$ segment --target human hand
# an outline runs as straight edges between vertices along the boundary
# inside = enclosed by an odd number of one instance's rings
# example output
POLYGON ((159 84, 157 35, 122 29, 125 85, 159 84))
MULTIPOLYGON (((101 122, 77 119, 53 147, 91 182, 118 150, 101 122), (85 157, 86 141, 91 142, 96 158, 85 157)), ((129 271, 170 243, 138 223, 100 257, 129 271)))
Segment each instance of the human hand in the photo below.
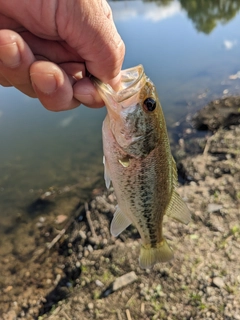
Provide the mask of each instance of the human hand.
POLYGON ((115 27, 112 17, 111 9, 105 0, 27 0, 23 1, 11 0, 0 0, 0 85, 5 86, 13 86, 30 97, 37 97, 47 109, 54 111, 68 110, 76 107, 81 103, 90 107, 100 107, 104 104, 87 75, 88 71, 103 82, 108 83, 116 89, 120 82, 120 72, 125 52, 125 47, 115 27))

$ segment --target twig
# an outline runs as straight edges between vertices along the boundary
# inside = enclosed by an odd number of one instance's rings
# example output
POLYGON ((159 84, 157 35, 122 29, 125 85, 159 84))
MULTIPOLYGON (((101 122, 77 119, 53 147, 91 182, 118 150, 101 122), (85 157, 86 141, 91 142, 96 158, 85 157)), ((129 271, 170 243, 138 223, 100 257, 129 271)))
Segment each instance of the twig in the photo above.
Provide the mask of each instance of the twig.
POLYGON ((61 310, 61 313, 68 319, 66 320, 71 320, 71 319, 66 313, 64 310, 61 310))
POLYGON ((93 238, 97 239, 97 236, 92 222, 91 217, 91 212, 89 210, 88 204, 89 203, 85 202, 85 206, 86 216, 90 229, 90 230, 92 234, 93 238))
POLYGON ((62 229, 59 233, 51 242, 47 244, 47 248, 50 250, 60 239, 65 233, 74 220, 72 217, 67 223, 65 226, 66 227, 62 229))
POLYGON ((117 310, 117 314, 118 320, 123 320, 121 314, 119 310, 117 310))
POLYGON ((126 312, 127 320, 132 320, 131 315, 129 309, 126 309, 126 312))
POLYGON ((206 143, 203 153, 204 157, 205 156, 207 155, 211 145, 211 140, 212 142, 215 138, 215 134, 214 134, 208 138, 207 139, 206 143))
POLYGON ((66 231, 65 227, 64 229, 62 229, 59 233, 52 241, 50 241, 52 242, 47 244, 47 248, 50 250, 60 239, 64 234, 66 231))
MULTIPOLYGON (((70 226, 74 221, 74 217, 73 217, 71 218, 70 218, 68 222, 67 222, 65 226, 51 242, 52 243, 47 244, 47 248, 50 249, 56 244, 65 233, 70 226)), ((76 211, 74 215, 76 217, 78 217, 82 210, 83 210, 84 206, 83 205, 79 207, 76 211)))

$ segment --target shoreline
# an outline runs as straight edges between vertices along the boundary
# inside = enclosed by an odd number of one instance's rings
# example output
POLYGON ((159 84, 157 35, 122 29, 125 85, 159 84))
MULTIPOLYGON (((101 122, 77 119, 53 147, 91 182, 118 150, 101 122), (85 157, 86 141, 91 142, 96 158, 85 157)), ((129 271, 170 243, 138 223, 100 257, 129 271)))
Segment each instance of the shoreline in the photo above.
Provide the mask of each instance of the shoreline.
POLYGON ((180 180, 186 182, 177 189, 192 213, 192 221, 187 227, 166 217, 164 225, 164 233, 169 243, 174 248, 175 257, 170 263, 158 264, 151 270, 143 270, 139 268, 138 259, 140 244, 139 234, 132 225, 116 239, 109 234, 109 224, 112 218, 116 202, 112 189, 108 192, 103 192, 101 188, 94 188, 90 202, 80 202, 75 190, 52 199, 41 199, 54 203, 51 214, 36 217, 27 225, 22 220, 10 244, 5 244, 5 257, 0 263, 0 287, 1 291, 0 310, 4 320, 23 319, 123 319, 233 319, 240 320, 240 268, 239 264, 240 248, 240 128, 240 97, 230 97, 211 102, 194 117, 195 129, 188 122, 182 123, 182 135, 177 137, 178 145, 174 153, 178 165, 180 180), (204 133, 196 138, 196 128, 212 130, 204 133), (188 156, 190 150, 194 151, 192 155, 188 156))

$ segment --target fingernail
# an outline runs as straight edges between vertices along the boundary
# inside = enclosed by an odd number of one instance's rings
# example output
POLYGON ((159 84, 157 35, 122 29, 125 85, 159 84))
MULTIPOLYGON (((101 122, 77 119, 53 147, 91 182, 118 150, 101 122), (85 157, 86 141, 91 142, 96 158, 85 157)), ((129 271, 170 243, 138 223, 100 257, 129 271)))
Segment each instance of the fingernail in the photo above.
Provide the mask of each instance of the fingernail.
POLYGON ((0 46, 0 61, 7 67, 16 67, 20 64, 21 60, 19 50, 16 42, 13 43, 0 46))
POLYGON ((37 88, 37 89, 45 94, 52 94, 57 88, 57 84, 55 76, 53 74, 39 73, 32 73, 31 75, 31 79, 33 83, 37 88))

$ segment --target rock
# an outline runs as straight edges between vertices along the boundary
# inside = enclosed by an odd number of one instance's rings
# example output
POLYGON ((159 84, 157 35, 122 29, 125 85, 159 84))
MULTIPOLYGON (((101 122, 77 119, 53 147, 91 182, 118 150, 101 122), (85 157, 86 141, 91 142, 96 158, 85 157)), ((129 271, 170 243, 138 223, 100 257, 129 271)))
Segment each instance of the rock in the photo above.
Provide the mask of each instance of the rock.
POLYGON ((67 218, 67 216, 65 215, 58 215, 55 220, 56 225, 57 224, 60 224, 64 222, 67 218))
POLYGON ((16 320, 17 318, 16 312, 13 310, 10 311, 6 314, 3 315, 3 320, 16 320))
POLYGON ((214 285, 218 287, 218 288, 222 288, 226 285, 225 284, 222 278, 218 277, 214 277, 212 281, 214 285))
POLYGON ((90 302, 89 304, 88 302, 88 309, 91 310, 94 308, 94 304, 90 302))
POLYGON ((85 240, 87 238, 86 234, 83 230, 79 230, 79 234, 82 239, 85 240))
POLYGON ((208 203, 207 211, 210 213, 217 212, 222 209, 223 206, 221 205, 216 204, 212 203, 210 203, 209 205, 208 203))
POLYGON ((102 294, 103 297, 105 297, 114 292, 130 284, 138 279, 138 278, 135 272, 133 271, 132 271, 116 279, 102 294))
POLYGON ((8 286, 4 289, 3 290, 4 293, 6 293, 12 290, 13 287, 9 285, 10 286, 8 286))
POLYGON ((240 103, 240 97, 238 96, 236 97, 227 97, 220 100, 216 100, 211 102, 197 113, 193 118, 194 127, 199 130, 209 130, 214 131, 220 127, 228 127, 234 124, 239 124, 240 115, 238 110, 240 103))
POLYGON ((40 218, 39 216, 39 221, 40 223, 44 223, 46 219, 46 218, 41 216, 40 218))
POLYGON ((98 287, 103 287, 104 285, 101 281, 97 279, 95 282, 98 287))
POLYGON ((132 271, 118 278, 113 282, 112 287, 113 291, 119 290, 121 288, 137 280, 137 276, 135 272, 133 271, 132 271))

